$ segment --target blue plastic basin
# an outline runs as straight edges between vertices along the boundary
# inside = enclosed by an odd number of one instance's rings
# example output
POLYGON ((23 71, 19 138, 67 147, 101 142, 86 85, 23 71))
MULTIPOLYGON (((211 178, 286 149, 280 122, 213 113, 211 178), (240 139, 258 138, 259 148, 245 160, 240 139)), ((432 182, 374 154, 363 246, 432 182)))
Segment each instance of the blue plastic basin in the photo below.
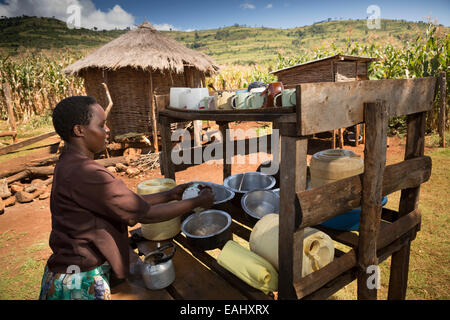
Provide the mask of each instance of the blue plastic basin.
MULTIPOLYGON (((357 208, 344 213, 322 223, 321 225, 330 228, 338 230, 353 231, 357 231, 359 228, 360 220, 361 208, 357 208)), ((382 207, 387 203, 387 196, 382 197, 382 207)))

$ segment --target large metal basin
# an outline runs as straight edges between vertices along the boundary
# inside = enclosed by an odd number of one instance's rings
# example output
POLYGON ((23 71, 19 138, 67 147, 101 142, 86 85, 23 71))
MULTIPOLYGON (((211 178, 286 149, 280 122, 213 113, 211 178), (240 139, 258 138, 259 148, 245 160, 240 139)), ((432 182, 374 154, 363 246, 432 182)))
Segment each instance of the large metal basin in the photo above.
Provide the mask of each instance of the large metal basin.
POLYGON ((270 190, 255 190, 247 193, 241 198, 241 205, 244 211, 250 216, 254 218, 259 220, 264 216, 271 213, 279 213, 279 206, 280 200, 278 195, 274 191, 270 190))
POLYGON ((210 186, 213 190, 215 197, 215 201, 212 205, 216 205, 224 203, 234 198, 235 194, 233 191, 223 185, 220 185, 212 182, 206 181, 191 181, 191 183, 201 183, 205 185, 210 186))
POLYGON ((213 209, 206 210, 198 214, 192 214, 184 220, 181 226, 181 230, 185 234, 189 244, 203 250, 210 250, 223 247, 227 241, 232 239, 231 231, 229 230, 232 220, 230 215, 224 211, 213 209))
POLYGON ((241 173, 237 174, 227 177, 224 181, 224 186, 230 189, 237 194, 243 195, 247 192, 255 190, 269 190, 274 186, 276 182, 274 177, 269 175, 264 174, 259 172, 249 172, 245 173, 241 173))

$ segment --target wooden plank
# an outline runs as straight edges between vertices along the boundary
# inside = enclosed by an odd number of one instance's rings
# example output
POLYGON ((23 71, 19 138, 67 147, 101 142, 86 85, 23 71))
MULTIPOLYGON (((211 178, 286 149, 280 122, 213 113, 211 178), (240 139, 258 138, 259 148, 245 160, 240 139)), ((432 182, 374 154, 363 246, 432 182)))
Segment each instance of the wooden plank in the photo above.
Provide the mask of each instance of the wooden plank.
POLYGON ((1 148, 0 149, 0 155, 6 154, 10 152, 14 151, 31 144, 35 143, 53 136, 56 135, 56 132, 49 132, 51 133, 47 133, 31 138, 18 143, 14 144, 1 148))
MULTIPOLYGON (((330 82, 301 84, 301 121, 299 134, 306 135, 329 131, 335 129, 348 127, 363 122, 363 104, 368 101, 385 100, 389 117, 404 115, 427 111, 432 109, 435 94, 436 78, 406 79, 370 80, 362 80, 346 82, 330 82), (337 113, 337 106, 341 107, 337 113)), ((278 120, 289 122, 295 122, 295 115, 286 115, 278 120)))
POLYGON ((377 242, 377 248, 379 249, 383 248, 387 246, 394 241, 398 239, 408 232, 412 229, 420 225, 421 221, 421 216, 420 211, 416 209, 400 218, 396 222, 384 224, 379 234, 377 242))
MULTIPOLYGON (((175 280, 166 290, 177 299, 192 300, 240 300, 247 299, 241 293, 216 274, 212 272, 191 255, 183 248, 178 245, 174 256, 172 259, 176 275, 175 280)), ((147 254, 156 248, 156 242, 150 241, 142 241, 138 243, 138 248, 143 254, 147 254)), ((161 241, 162 245, 171 240, 161 241)))
POLYGON ((301 278, 303 243, 303 230, 295 231, 300 222, 301 213, 296 198, 296 193, 306 189, 306 185, 307 163, 306 159, 307 149, 307 139, 281 136, 281 154, 280 177, 279 246, 279 299, 295 299, 296 295, 292 284, 301 278))
POLYGON ((367 129, 367 141, 364 151, 364 164, 363 185, 361 207, 361 216, 359 230, 358 255, 358 300, 363 299, 377 299, 377 288, 368 288, 367 283, 369 275, 366 271, 369 266, 378 265, 376 252, 382 206, 381 204, 382 196, 383 176, 386 159, 388 115, 385 102, 379 100, 375 103, 366 103, 364 106, 364 116, 367 129))
MULTIPOLYGON (((310 190, 307 190, 297 194, 298 200, 302 209, 302 221, 300 227, 301 228, 317 225, 347 211, 361 206, 362 187, 361 182, 364 176, 361 174, 318 187, 310 190)), ((430 179, 432 162, 430 157, 423 156, 387 166, 384 170, 382 196, 387 195, 396 191, 403 189, 416 187, 430 179)))
POLYGON ((302 113, 302 108, 301 91, 301 87, 302 86, 298 85, 296 87, 296 104, 295 108, 296 112, 296 126, 297 130, 296 135, 300 136, 302 131, 301 125, 302 113))
POLYGON ((261 121, 270 122, 288 114, 296 115, 292 107, 288 107, 272 109, 252 109, 252 111, 244 110, 227 110, 223 111, 219 110, 202 111, 198 110, 192 111, 184 111, 184 109, 178 109, 170 107, 166 107, 165 109, 160 111, 160 114, 177 119, 185 121, 194 120, 226 121, 228 122, 241 121, 245 118, 245 121, 261 121))
POLYGON ((440 146, 444 148, 446 147, 445 135, 446 127, 446 113, 447 101, 446 103, 447 97, 447 85, 446 74, 445 72, 441 72, 439 76, 439 87, 440 91, 439 110, 439 114, 438 129, 441 141, 440 142, 440 146))
POLYGON ((335 259, 331 262, 322 268, 306 276, 299 281, 294 284, 297 296, 300 299, 310 294, 319 289, 345 272, 346 272, 355 266, 357 261, 355 250, 352 249, 341 257, 335 259))
POLYGON ((152 131, 153 143, 155 151, 155 153, 159 153, 158 129, 157 125, 157 121, 156 98, 154 97, 153 80, 153 76, 151 70, 149 70, 149 93, 148 91, 149 106, 151 111, 152 131))
POLYGON ((319 289, 301 299, 305 300, 324 300, 328 298, 335 293, 356 279, 356 268, 353 268, 348 271, 343 273, 319 289))
MULTIPOLYGON (((388 300, 404 300, 406 296, 409 264, 410 244, 408 244, 392 255, 391 265, 388 295, 388 300)), ((423 156, 424 152, 426 112, 422 112, 413 115, 409 115, 407 119, 407 138, 405 150, 405 159, 407 160, 416 157, 423 156)), ((404 189, 401 193, 399 208, 399 217, 405 215, 418 207, 418 202, 420 190, 420 185, 419 187, 404 189)))
POLYGON ((162 151, 160 154, 160 162, 161 174, 168 178, 175 179, 175 172, 173 163, 171 159, 172 144, 171 137, 171 133, 170 122, 168 118, 160 115, 160 128, 162 147, 162 151))
MULTIPOLYGON (((223 179, 224 181, 227 177, 231 176, 232 170, 232 156, 231 156, 229 148, 226 147, 230 145, 231 141, 230 140, 229 127, 229 123, 227 122, 217 122, 220 131, 222 136, 222 145, 223 167, 223 179)), ((233 154, 235 154, 234 151, 233 154)), ((237 143, 236 146, 237 148, 237 143)))
POLYGON ((200 261, 210 268, 215 272, 229 284, 239 291, 242 295, 249 299, 258 300, 273 300, 269 295, 266 295, 261 291, 250 286, 242 280, 237 277, 219 264, 216 259, 204 251, 198 250, 192 247, 187 243, 186 238, 180 234, 175 237, 176 242, 180 244, 184 247, 188 249, 191 254, 200 261))

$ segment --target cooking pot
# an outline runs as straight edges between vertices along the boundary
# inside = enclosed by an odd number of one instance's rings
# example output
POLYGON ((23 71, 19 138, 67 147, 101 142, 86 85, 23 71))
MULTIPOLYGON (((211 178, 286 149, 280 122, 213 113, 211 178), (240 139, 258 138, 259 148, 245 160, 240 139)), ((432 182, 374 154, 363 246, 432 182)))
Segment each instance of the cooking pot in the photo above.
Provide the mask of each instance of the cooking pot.
POLYGON ((191 245, 202 250, 210 250, 223 247, 227 241, 232 239, 232 235, 229 229, 232 220, 230 215, 226 212, 221 210, 211 209, 202 212, 193 214, 184 220, 181 227, 182 231, 186 236, 187 242, 191 245))
POLYGON ((174 243, 169 243, 165 245, 150 253, 145 256, 143 264, 141 266, 141 271, 143 279, 147 288, 153 290, 157 290, 165 288, 173 283, 175 279, 175 272, 172 260, 171 260, 175 253, 176 249, 174 243), (167 256, 163 251, 170 248, 174 250, 167 256))

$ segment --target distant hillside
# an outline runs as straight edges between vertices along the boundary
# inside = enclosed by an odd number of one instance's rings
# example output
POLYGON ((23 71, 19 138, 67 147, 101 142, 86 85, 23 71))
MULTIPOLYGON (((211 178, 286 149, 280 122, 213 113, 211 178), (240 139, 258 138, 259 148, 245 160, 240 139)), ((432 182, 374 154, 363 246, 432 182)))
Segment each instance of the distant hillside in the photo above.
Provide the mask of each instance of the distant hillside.
MULTIPOLYGON (((380 29, 368 30, 366 20, 340 20, 322 22, 307 26, 288 29, 280 29, 260 27, 249 27, 236 25, 218 29, 202 30, 189 32, 169 31, 164 33, 193 49, 201 51, 210 56, 219 64, 238 64, 243 65, 262 64, 273 60, 278 52, 285 56, 296 56, 302 51, 323 47, 328 48, 333 42, 338 48, 344 46, 347 39, 364 44, 370 44, 374 42, 378 44, 392 44, 396 46, 402 46, 408 41, 415 39, 418 34, 425 32, 427 24, 422 22, 409 22, 402 20, 382 20, 380 29)), ((22 48, 35 49, 63 49, 84 50, 94 48, 108 42, 126 32, 128 30, 98 31, 83 29, 68 29, 64 22, 51 18, 18 17, 12 18, 0 19, 0 49, 13 54, 20 54, 22 48)), ((449 34, 450 27, 440 26, 441 34, 449 34)))

